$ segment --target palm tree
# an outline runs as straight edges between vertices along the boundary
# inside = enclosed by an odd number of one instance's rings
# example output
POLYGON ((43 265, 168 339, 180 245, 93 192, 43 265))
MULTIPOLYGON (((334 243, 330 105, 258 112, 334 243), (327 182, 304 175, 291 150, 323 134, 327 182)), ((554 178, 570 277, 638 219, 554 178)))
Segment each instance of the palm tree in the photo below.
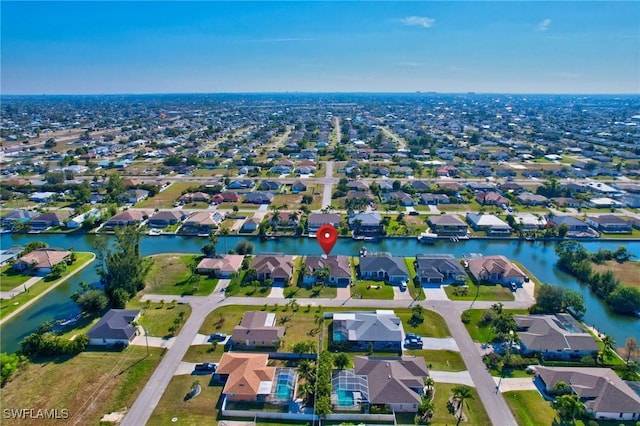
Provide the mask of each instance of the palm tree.
POLYGON ((306 359, 300 362, 297 368, 297 370, 298 374, 308 382, 309 382, 315 373, 315 368, 314 364, 310 361, 306 359))
POLYGON ((608 335, 606 335, 602 338, 602 342, 605 348, 605 353, 609 351, 615 352, 615 340, 612 336, 608 335))
POLYGON ((452 388, 453 397, 458 403, 457 409, 458 413, 456 426, 458 426, 462 419, 463 411, 464 401, 469 399, 473 399, 473 395, 471 393, 471 389, 466 386, 456 386, 452 388))
POLYGON ((435 383, 434 379, 431 377, 427 377, 425 380, 425 384, 429 390, 432 390, 435 383))
POLYGON ((568 394, 557 397, 555 401, 552 402, 552 407, 557 411, 559 416, 561 420, 565 421, 569 421, 573 424, 575 419, 580 415, 583 409, 582 403, 579 400, 577 395, 573 394, 568 394))
POLYGON ((317 327, 317 330, 320 330, 321 326, 324 321, 324 317, 322 313, 320 312, 316 312, 314 316, 314 322, 317 327))

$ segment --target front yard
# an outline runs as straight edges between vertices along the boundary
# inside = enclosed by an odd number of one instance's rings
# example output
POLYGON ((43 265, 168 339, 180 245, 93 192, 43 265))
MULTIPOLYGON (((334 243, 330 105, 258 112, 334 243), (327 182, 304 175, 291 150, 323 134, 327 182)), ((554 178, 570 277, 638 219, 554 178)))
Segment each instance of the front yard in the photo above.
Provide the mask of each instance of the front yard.
POLYGON ((471 278, 467 278, 465 285, 467 287, 449 285, 444 287, 444 289, 450 300, 467 300, 490 301, 513 301, 514 299, 513 293, 508 289, 500 285, 494 284, 488 284, 476 285, 471 278))
POLYGON ((145 329, 149 336, 162 337, 171 337, 178 334, 191 313, 191 308, 188 304, 168 303, 159 303, 141 302, 134 299, 128 302, 126 308, 129 309, 139 309, 143 311, 138 322, 145 329), (174 332, 170 331, 175 327, 174 332))
MULTIPOLYGON (((493 331, 490 326, 483 324, 482 317, 487 310, 483 309, 472 309, 463 312, 463 314, 468 313, 469 318, 469 322, 465 324, 465 326, 471 337, 475 342, 484 343, 489 343, 495 338, 493 331)), ((506 313, 527 315, 529 312, 525 309, 505 309, 502 311, 506 313)))
POLYGON ((32 277, 26 274, 23 274, 17 270, 13 269, 12 265, 5 265, 0 271, 0 291, 10 291, 19 286, 23 284, 27 281, 32 277))
POLYGON ((412 355, 420 357, 424 357, 427 366, 430 370, 441 371, 448 371, 457 372, 466 370, 466 366, 459 352, 447 350, 409 350, 405 351, 405 355, 412 355))

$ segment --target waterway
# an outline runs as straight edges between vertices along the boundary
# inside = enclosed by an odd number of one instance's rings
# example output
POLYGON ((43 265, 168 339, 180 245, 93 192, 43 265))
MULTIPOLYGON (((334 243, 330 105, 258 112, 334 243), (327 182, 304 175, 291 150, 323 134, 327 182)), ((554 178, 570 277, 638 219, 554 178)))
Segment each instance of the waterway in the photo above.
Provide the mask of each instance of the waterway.
MULTIPOLYGON (((573 289, 584 295, 587 309, 584 319, 586 323, 615 338, 621 347, 627 337, 634 336, 640 340, 640 319, 616 314, 610 311, 605 302, 593 295, 589 289, 574 278, 556 269, 555 242, 532 242, 509 240, 485 240, 475 239, 459 242, 439 241, 433 245, 421 245, 414 238, 408 239, 390 238, 375 242, 363 242, 340 238, 331 254, 356 256, 361 247, 365 246, 370 251, 386 251, 395 255, 412 256, 418 253, 450 253, 457 257, 470 253, 481 253, 485 255, 503 255, 520 262, 542 282, 556 284, 573 289)), ((94 263, 70 279, 3 326, 0 335, 0 350, 11 352, 19 349, 19 341, 45 321, 66 318, 78 313, 78 308, 70 297, 79 287, 80 282, 96 283, 98 279, 94 263)), ((0 234, 0 247, 7 248, 16 245, 22 245, 35 240, 46 241, 51 247, 72 248, 76 251, 93 251, 92 242, 96 237, 91 235, 41 234, 0 234)), ((141 243, 141 254, 146 255, 165 253, 199 253, 206 240, 198 237, 156 236, 144 237, 141 243)), ((321 255, 322 251, 314 238, 283 238, 279 240, 263 241, 252 237, 255 254, 279 252, 296 255, 321 255)), ((623 245, 640 260, 640 242, 594 241, 582 243, 588 250, 594 251, 599 248, 613 249, 623 245)), ((219 253, 235 247, 243 237, 230 236, 220 237, 217 247, 219 253)))

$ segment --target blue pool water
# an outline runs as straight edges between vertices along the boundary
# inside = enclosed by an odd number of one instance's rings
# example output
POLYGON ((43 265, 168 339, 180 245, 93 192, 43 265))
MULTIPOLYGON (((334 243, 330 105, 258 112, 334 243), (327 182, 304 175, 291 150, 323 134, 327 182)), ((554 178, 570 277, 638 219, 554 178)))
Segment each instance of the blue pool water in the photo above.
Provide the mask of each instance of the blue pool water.
POLYGON ((276 395, 278 399, 288 399, 290 394, 290 389, 288 385, 286 384, 278 384, 277 387, 276 391, 276 395))
POLYGON ((338 399, 338 406, 346 407, 347 406, 353 406, 354 404, 354 400, 353 393, 352 391, 338 390, 336 392, 338 399))

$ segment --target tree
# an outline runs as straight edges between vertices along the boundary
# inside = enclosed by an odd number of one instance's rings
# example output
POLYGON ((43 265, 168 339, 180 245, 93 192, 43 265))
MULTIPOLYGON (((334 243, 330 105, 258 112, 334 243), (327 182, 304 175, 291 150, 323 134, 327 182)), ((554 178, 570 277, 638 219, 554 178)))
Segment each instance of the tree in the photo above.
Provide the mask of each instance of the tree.
POLYGON ((77 299, 76 302, 82 309, 83 311, 91 314, 100 312, 106 308, 108 304, 108 299, 106 295, 102 290, 96 289, 90 289, 81 294, 77 299))
POLYGON ((570 385, 563 381, 558 381, 552 387, 554 396, 555 395, 563 395, 570 394, 572 391, 570 385))
POLYGON ((306 359, 301 361, 298 365, 297 370, 298 374, 308 382, 311 381, 315 374, 315 367, 314 363, 306 359))
POLYGON ((473 395, 471 393, 471 389, 468 387, 463 385, 461 386, 456 386, 452 388, 452 392, 454 400, 457 401, 457 410, 458 414, 457 419, 457 426, 461 422, 463 414, 463 407, 464 401, 469 399, 473 399, 473 395))
POLYGON ((634 337, 630 337, 626 339, 625 344, 624 350, 626 354, 626 358, 625 361, 628 366, 629 364, 630 358, 636 354, 638 350, 638 343, 636 338, 634 337))
POLYGON ((82 206, 90 202, 91 194, 91 190, 88 182, 84 181, 83 183, 77 186, 73 190, 74 205, 78 206, 82 206))
POLYGON ((207 244, 203 246, 201 250, 203 254, 207 257, 211 258, 216 256, 216 246, 218 242, 218 236, 212 231, 209 235, 207 244))
POLYGON ((125 289, 121 288, 116 288, 110 296, 110 298, 113 308, 118 309, 124 309, 128 300, 131 296, 125 289))
POLYGON ((619 286, 608 295, 607 300, 613 310, 620 313, 631 313, 640 310, 640 291, 638 288, 627 286, 619 286))
POLYGON ((9 354, 5 352, 0 353, 0 368, 1 372, 0 375, 0 385, 4 386, 21 365, 26 362, 26 358, 22 356, 15 353, 9 354))
POLYGON ((253 253, 254 248, 253 244, 249 241, 245 240, 241 240, 243 241, 238 242, 235 248, 235 252, 238 254, 245 255, 249 255, 253 253))
POLYGON ((350 360, 347 354, 342 352, 335 355, 333 361, 334 361, 334 365, 336 369, 342 370, 346 368, 350 365, 350 360))
MULTIPOLYGON (((105 268, 98 271, 105 286, 105 290, 114 304, 114 293, 117 289, 121 289, 131 297, 144 288, 144 278, 151 264, 150 260, 141 257, 139 247, 142 234, 142 230, 135 226, 126 226, 115 230, 116 240, 112 249, 107 249, 105 259, 105 268)), ((118 297, 122 297, 124 293, 120 292, 118 297)))
POLYGON ((610 335, 606 335, 602 338, 602 342, 606 350, 609 350, 614 351, 615 349, 615 339, 610 335))
POLYGON ((68 269, 67 264, 64 260, 52 266, 51 271, 47 276, 48 278, 53 279, 57 279, 61 277, 66 273, 68 269))
POLYGON ((569 394, 565 395, 562 395, 556 398, 552 403, 552 407, 557 411, 559 416, 562 421, 570 421, 572 422, 582 413, 583 409, 582 403, 579 400, 577 395, 573 394, 569 394))
POLYGON ((20 254, 20 256, 23 256, 33 251, 43 248, 47 248, 50 246, 46 243, 41 241, 35 241, 27 243, 24 249, 20 254))
POLYGON ((121 176, 117 172, 110 175, 106 188, 107 197, 108 201, 114 203, 118 202, 119 197, 125 190, 125 186, 123 185, 121 176))
POLYGON ((62 172, 46 172, 44 176, 45 180, 50 184, 54 185, 58 184, 63 184, 65 181, 65 174, 62 172))

